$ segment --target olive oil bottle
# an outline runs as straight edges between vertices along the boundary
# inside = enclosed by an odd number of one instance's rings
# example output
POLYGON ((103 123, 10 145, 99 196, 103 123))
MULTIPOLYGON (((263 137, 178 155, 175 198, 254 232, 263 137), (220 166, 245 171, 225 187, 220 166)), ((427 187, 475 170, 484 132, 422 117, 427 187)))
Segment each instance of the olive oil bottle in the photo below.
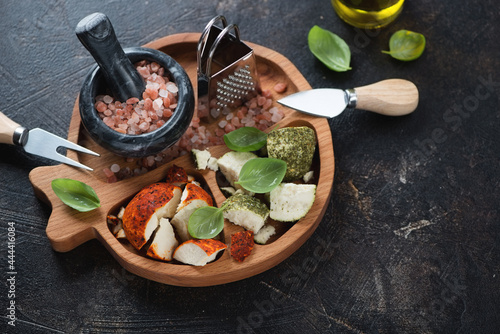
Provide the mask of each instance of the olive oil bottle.
POLYGON ((349 24, 359 28, 372 29, 380 28, 392 22, 400 13, 403 7, 404 0, 330 0, 339 17, 349 24))

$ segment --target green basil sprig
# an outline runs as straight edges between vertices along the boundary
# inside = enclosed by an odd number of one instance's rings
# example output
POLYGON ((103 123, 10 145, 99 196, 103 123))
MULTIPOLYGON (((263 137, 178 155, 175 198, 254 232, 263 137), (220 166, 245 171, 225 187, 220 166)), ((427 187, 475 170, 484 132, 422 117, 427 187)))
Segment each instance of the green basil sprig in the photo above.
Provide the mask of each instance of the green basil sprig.
POLYGON ((256 193, 265 193, 269 192, 280 184, 282 181, 287 169, 287 165, 285 161, 273 158, 256 158, 248 161, 244 164, 240 172, 239 179, 235 183, 240 185, 248 191, 256 193))
POLYGON ((224 222, 223 211, 225 207, 224 205, 220 208, 210 206, 202 207, 197 209, 190 215, 188 223, 188 231, 190 235, 194 238, 201 239, 209 239, 214 237, 218 235, 222 230, 224 226, 224 222))
POLYGON ((267 140, 267 134, 259 129, 252 127, 242 127, 232 131, 227 134, 225 134, 223 138, 225 143, 230 149, 234 151, 245 152, 255 151, 260 149, 266 144, 267 140))
POLYGON ((392 35, 390 39, 389 44, 390 51, 382 51, 382 52, 390 55, 394 58, 403 61, 409 61, 414 60, 420 57, 424 51, 426 43, 426 39, 422 34, 406 30, 399 30, 392 35))
POLYGON ((60 198, 63 203, 80 212, 87 212, 99 207, 100 207, 100 201, 93 188, 82 182, 76 180, 65 178, 59 178, 53 180, 51 183, 52 188, 56 195, 60 198))
POLYGON ((317 58, 330 69, 339 72, 343 72, 351 69, 350 65, 351 55, 349 47, 344 40, 337 35, 316 25, 310 29, 308 36, 308 42, 309 48, 316 58, 317 58))

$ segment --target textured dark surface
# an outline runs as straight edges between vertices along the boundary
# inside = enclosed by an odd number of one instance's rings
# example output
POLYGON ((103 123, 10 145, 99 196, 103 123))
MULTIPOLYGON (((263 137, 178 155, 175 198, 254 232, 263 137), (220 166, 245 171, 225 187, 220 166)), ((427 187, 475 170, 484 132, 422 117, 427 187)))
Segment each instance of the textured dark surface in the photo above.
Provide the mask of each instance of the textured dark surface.
POLYGON ((332 200, 318 229, 303 247, 280 265, 255 277, 227 285, 203 288, 180 288, 156 283, 127 273, 95 239, 67 253, 53 252, 44 230, 51 211, 35 197, 27 175, 32 168, 53 163, 24 153, 18 148, 0 144, 0 266, 3 284, 0 296, 1 333, 102 333, 106 332, 197 333, 460 333, 496 333, 500 325, 500 189, 499 184, 500 146, 498 137, 500 125, 500 10, 496 1, 407 1, 402 16, 392 25, 376 33, 352 28, 338 19, 328 0, 290 1, 189 0, 179 1, 3 1, 0 10, 0 111, 27 127, 40 127, 64 137, 68 131, 72 108, 84 77, 94 62, 73 33, 78 20, 97 10, 107 14, 123 47, 137 46, 172 33, 199 32, 212 17, 220 13, 240 26, 242 38, 276 50, 292 60, 313 87, 353 87, 392 77, 410 79, 420 88, 421 100, 417 112, 407 117, 391 118, 360 111, 343 114, 330 122, 334 141, 336 170, 332 200), (331 72, 312 56, 307 47, 307 33, 315 23, 340 35, 351 46, 353 70, 345 73, 331 72), (409 63, 399 62, 379 52, 387 48, 390 35, 401 28, 421 32, 427 37, 427 49, 419 60, 409 63), (15 256, 16 282, 14 299, 8 297, 7 235, 10 221, 16 227, 15 256), (16 300, 16 328, 7 325, 9 300, 16 300))

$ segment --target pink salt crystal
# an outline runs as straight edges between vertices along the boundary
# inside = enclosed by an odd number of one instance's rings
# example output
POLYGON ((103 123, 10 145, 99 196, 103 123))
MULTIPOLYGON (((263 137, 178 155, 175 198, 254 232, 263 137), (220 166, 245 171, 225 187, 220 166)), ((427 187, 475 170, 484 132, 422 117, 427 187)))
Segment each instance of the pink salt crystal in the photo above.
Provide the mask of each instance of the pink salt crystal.
POLYGON ((269 127, 264 124, 260 124, 256 127, 260 130, 263 131, 269 127))
POLYGON ((102 101, 100 101, 95 104, 96 111, 97 110, 99 112, 105 112, 103 111, 107 110, 107 104, 102 101))
POLYGON ((272 103, 272 99, 266 99, 266 101, 263 105, 262 108, 265 110, 269 109, 271 107, 272 103))
POLYGON ((112 116, 113 114, 113 112, 111 110, 107 109, 103 112, 105 116, 112 116))
POLYGON ((162 98, 158 98, 153 101, 153 109, 157 111, 158 110, 163 106, 163 100, 162 98))
POLYGON ((277 112, 272 115, 271 120, 272 122, 276 123, 282 120, 283 117, 277 112))
POLYGON ((171 109, 164 109, 163 112, 163 117, 164 117, 168 118, 172 116, 173 113, 171 109))
POLYGON ((155 78, 154 82, 160 84, 160 89, 164 89, 166 86, 163 85, 167 82, 166 81, 165 78, 159 75, 157 75, 156 80, 155 78))
POLYGON ((107 178, 108 178, 114 175, 114 174, 111 170, 110 168, 105 168, 104 167, 103 172, 107 178))
POLYGON ((207 139, 206 138, 206 133, 205 128, 204 126, 200 126, 198 129, 198 135, 201 140, 207 139))
POLYGON ((243 119, 245 116, 248 110, 246 107, 241 107, 238 111, 236 115, 239 119, 243 119))
POLYGON ((128 99, 127 98, 126 104, 132 105, 139 102, 139 99, 137 97, 133 97, 128 99))
POLYGON ((234 124, 233 126, 231 123, 228 123, 224 128, 225 132, 228 133, 234 130, 235 130, 234 124))
POLYGON ((149 111, 150 110, 154 110, 153 107, 153 100, 149 97, 144 100, 144 109, 149 111))
POLYGON ((164 97, 163 100, 163 105, 166 106, 170 106, 171 102, 170 103, 170 98, 168 97, 164 97))
POLYGON ((153 100, 155 100, 158 96, 158 90, 154 88, 146 88, 145 93, 147 93, 148 96, 153 100))
POLYGON ((154 165, 155 161, 154 156, 149 156, 145 159, 147 159, 147 166, 150 167, 154 165))
POLYGON ((146 122, 142 122, 139 126, 140 130, 144 131, 148 130, 150 125, 146 122))
POLYGON ((270 89, 263 89, 262 92, 262 96, 267 97, 265 98, 270 98, 272 97, 272 93, 270 89))
POLYGON ((166 87, 168 91, 174 94, 176 94, 178 92, 178 88, 176 84, 172 82, 170 82, 166 84, 166 87))
POLYGON ((153 72, 157 72, 159 70, 160 66, 159 64, 155 62, 151 62, 151 69, 153 72))
POLYGON ((198 116, 201 118, 206 117, 208 114, 208 108, 204 105, 200 105, 198 108, 198 116))
POLYGON ((215 108, 211 109, 210 113, 213 118, 218 118, 220 115, 220 110, 215 108))
POLYGON ((257 101, 258 106, 263 106, 267 99, 263 96, 258 96, 257 101))
POLYGON ((220 128, 224 128, 226 126, 227 122, 228 121, 223 120, 219 122, 218 125, 220 128))
POLYGON ((280 94, 286 91, 287 87, 287 84, 282 82, 280 82, 276 84, 273 89, 278 93, 280 94))
POLYGON ((237 117, 233 117, 231 120, 231 124, 236 127, 237 127, 241 126, 240 119, 237 117))
POLYGON ((119 128, 125 131, 128 129, 128 125, 126 123, 124 124, 119 124, 118 127, 119 128))
POLYGON ((159 94, 159 96, 164 98, 167 97, 168 97, 168 91, 165 89, 160 89, 159 94))
POLYGON ((149 77, 150 76, 150 72, 147 67, 137 67, 137 70, 142 77, 145 78, 149 77))
POLYGON ((110 170, 114 173, 115 173, 119 172, 121 168, 120 165, 119 165, 115 163, 116 164, 114 164, 110 166, 110 170))
POLYGON ((115 175, 112 176, 107 178, 107 183, 114 183, 118 181, 117 176, 115 175))
POLYGON ((107 104, 108 104, 112 103, 114 99, 112 99, 114 98, 108 95, 104 95, 102 98, 102 101, 107 104))
POLYGON ((114 127, 114 122, 112 118, 110 117, 105 117, 103 120, 103 121, 106 125, 110 127, 114 127))

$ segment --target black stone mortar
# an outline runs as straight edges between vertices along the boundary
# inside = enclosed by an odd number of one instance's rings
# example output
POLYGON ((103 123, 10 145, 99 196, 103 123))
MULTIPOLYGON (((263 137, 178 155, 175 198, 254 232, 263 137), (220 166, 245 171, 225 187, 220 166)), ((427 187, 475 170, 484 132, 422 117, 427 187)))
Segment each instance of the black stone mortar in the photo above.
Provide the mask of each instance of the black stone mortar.
POLYGON ((165 68, 165 76, 169 77, 171 81, 175 82, 178 88, 177 107, 173 110, 173 114, 164 125, 152 132, 136 135, 123 134, 110 128, 101 120, 95 107, 95 96, 100 95, 113 95, 108 88, 102 72, 98 65, 94 66, 85 79, 80 93, 79 106, 82 123, 92 139, 97 143, 111 152, 126 157, 142 157, 155 154, 171 146, 179 140, 186 130, 190 123, 194 112, 194 92, 189 78, 185 71, 173 58, 158 50, 140 47, 124 48, 125 53, 132 63, 144 60, 156 62, 165 68))

